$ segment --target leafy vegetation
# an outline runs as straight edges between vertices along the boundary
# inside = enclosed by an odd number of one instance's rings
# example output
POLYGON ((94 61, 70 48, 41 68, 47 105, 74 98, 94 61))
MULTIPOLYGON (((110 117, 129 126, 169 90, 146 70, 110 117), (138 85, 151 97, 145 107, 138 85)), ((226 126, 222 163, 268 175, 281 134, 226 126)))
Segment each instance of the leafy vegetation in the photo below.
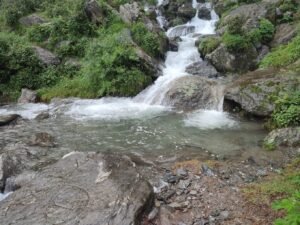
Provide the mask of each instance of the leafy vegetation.
POLYGON ((296 92, 292 92, 288 93, 284 96, 277 99, 276 103, 276 107, 272 115, 272 119, 271 119, 274 126, 278 128, 282 127, 295 126, 299 126, 300 124, 300 91, 294 91, 296 92))
POLYGON ((199 50, 201 53, 201 54, 205 56, 206 55, 210 53, 216 49, 220 44, 221 42, 220 38, 212 37, 208 37, 206 38, 200 42, 199 46, 199 50))
POLYGON ((262 67, 282 67, 287 66, 293 63, 299 59, 300 57, 300 35, 296 36, 291 42, 286 45, 281 46, 276 49, 267 55, 262 61, 260 65, 262 67))

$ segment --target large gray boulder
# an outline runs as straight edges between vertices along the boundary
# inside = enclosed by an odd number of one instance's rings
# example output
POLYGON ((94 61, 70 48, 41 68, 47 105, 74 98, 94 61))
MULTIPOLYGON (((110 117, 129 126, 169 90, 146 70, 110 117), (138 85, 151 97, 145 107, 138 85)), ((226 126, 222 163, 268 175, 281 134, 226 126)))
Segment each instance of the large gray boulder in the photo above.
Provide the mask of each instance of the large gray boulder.
POLYGON ((21 91, 21 95, 18 100, 18 103, 23 103, 21 104, 28 103, 33 103, 37 102, 37 92, 35 91, 30 90, 25 88, 24 87, 21 91))
POLYGON ((288 127, 290 128, 285 128, 273 130, 274 131, 270 132, 264 140, 265 145, 270 147, 273 148, 282 147, 280 146, 289 147, 299 147, 300 145, 300 127, 288 127))
POLYGON ((134 22, 139 18, 140 14, 140 8, 137 2, 132 2, 134 3, 127 3, 123 5, 121 5, 119 11, 120 15, 124 22, 130 24, 134 22))
POLYGON ((41 62, 47 66, 56 65, 60 64, 60 59, 53 53, 47 50, 37 46, 34 46, 33 49, 36 54, 36 55, 41 62))
POLYGON ((222 44, 209 54, 206 55, 205 58, 207 60, 220 72, 244 72, 250 70, 254 70, 257 66, 257 59, 259 55, 257 51, 254 46, 248 47, 250 48, 242 52, 234 53, 231 52, 222 44))
POLYGON ((219 104, 223 96, 223 86, 216 81, 215 80, 207 79, 197 76, 185 76, 175 80, 170 84, 170 88, 167 92, 164 100, 165 104, 169 105, 176 108, 176 109, 181 110, 187 111, 199 109, 218 109, 219 104))
POLYGON ((293 25, 285 23, 286 24, 281 24, 276 27, 276 31, 273 39, 271 43, 270 44, 271 48, 272 46, 273 48, 283 44, 286 44, 293 38, 297 35, 297 27, 293 25))
POLYGON ((190 65, 186 68, 186 72, 192 75, 194 75, 204 77, 212 78, 217 77, 219 73, 217 71, 209 62, 205 61, 199 61, 201 62, 196 62, 190 65))
POLYGON ((19 23, 25 26, 31 26, 45 23, 46 21, 46 20, 39 16, 35 14, 31 14, 33 15, 27 15, 29 16, 22 17, 19 19, 19 23))
POLYGON ((247 74, 242 76, 236 80, 226 89, 225 96, 225 100, 232 101, 239 104, 245 111, 251 114, 258 116, 270 116, 275 108, 275 103, 274 98, 291 90, 296 90, 300 88, 300 81, 297 75, 291 74, 282 73, 272 69, 266 70, 258 70, 247 74))
POLYGON ((107 155, 92 153, 85 153, 75 152, 67 155, 55 164, 47 167, 42 171, 36 174, 19 189, 2 201, 0 205, 0 218, 1 224, 22 225, 48 225, 52 224, 77 225, 96 225, 100 224, 121 225, 135 225, 140 224, 142 216, 146 209, 152 206, 153 200, 153 188, 144 180, 135 167, 135 165, 128 157, 117 155, 107 155))

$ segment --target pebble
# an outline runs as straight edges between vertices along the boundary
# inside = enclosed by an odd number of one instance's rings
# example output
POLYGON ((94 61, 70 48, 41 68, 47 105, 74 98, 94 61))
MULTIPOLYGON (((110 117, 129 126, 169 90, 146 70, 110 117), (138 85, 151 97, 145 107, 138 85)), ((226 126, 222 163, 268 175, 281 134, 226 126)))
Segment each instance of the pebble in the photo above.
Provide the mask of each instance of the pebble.
POLYGON ((190 193, 192 195, 197 195, 197 191, 195 190, 191 190, 190 193))
POLYGON ((148 218, 148 220, 151 221, 156 218, 157 214, 158 214, 158 210, 159 209, 155 208, 149 213, 148 218))

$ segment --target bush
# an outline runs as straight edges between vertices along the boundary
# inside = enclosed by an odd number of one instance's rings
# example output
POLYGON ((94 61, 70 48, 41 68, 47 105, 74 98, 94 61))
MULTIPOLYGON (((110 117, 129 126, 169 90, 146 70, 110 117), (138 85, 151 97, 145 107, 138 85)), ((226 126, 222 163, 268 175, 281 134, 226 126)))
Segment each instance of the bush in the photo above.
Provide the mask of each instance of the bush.
POLYGON ((260 66, 264 68, 267 67, 280 67, 287 66, 293 63, 299 59, 300 57, 300 35, 296 36, 291 42, 286 45, 281 46, 270 53, 263 59, 260 65, 260 66))
POLYGON ((272 41, 274 35, 275 29, 274 25, 268 20, 267 19, 263 19, 260 21, 259 28, 259 32, 261 36, 261 39, 262 43, 267 43, 271 41, 272 41))
POLYGON ((132 27, 132 32, 133 40, 143 49, 150 55, 153 56, 159 56, 160 52, 159 53, 160 47, 159 39, 160 37, 156 34, 151 32, 147 29, 143 23, 139 22, 137 23, 135 23, 132 27))
POLYGON ((250 45, 248 38, 237 34, 234 35, 234 34, 225 33, 222 38, 222 41, 225 45, 228 50, 232 52, 237 52, 244 51, 248 49, 250 45))
POLYGON ((206 38, 202 41, 200 42, 199 46, 199 50, 201 54, 205 56, 206 55, 210 53, 216 49, 220 44, 221 41, 220 38, 214 37, 209 37, 207 38, 206 38))
POLYGON ((300 91, 296 91, 296 92, 289 93, 284 96, 285 97, 279 98, 276 102, 276 107, 272 115, 272 122, 274 126, 278 128, 282 127, 295 126, 299 126, 300 124, 300 91))
POLYGON ((131 96, 135 95, 148 85, 151 81, 151 77, 146 75, 140 61, 135 52, 134 47, 121 36, 122 32, 119 32, 114 34, 108 35, 104 32, 103 36, 96 39, 91 44, 87 53, 86 59, 86 63, 83 69, 83 74, 88 76, 91 86, 92 91, 98 95, 96 96, 110 95, 127 96, 131 96))

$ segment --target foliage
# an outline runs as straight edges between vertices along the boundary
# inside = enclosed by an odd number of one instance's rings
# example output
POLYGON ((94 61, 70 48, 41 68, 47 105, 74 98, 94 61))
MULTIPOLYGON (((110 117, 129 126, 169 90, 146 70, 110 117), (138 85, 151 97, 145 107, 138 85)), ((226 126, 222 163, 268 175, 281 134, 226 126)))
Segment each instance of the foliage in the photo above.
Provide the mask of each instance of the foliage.
POLYGON ((272 115, 272 123, 273 123, 275 127, 300 126, 300 91, 296 91, 287 94, 284 96, 279 98, 276 102, 276 107, 272 115))
POLYGON ((225 33, 222 38, 222 41, 225 45, 228 50, 232 52, 237 52, 244 51, 248 49, 250 45, 249 41, 247 38, 247 37, 237 34, 235 34, 225 33))
POLYGON ((108 35, 104 32, 102 37, 100 37, 92 42, 90 46, 86 57, 87 61, 84 68, 83 73, 88 76, 91 83, 91 88, 98 96, 109 95, 114 95, 131 96, 136 94, 144 88, 151 81, 150 76, 145 76, 146 71, 143 67, 133 48, 132 44, 127 41, 121 36, 122 32, 119 32, 114 34, 108 35))
POLYGON ((300 57, 300 35, 298 35, 290 42, 286 45, 283 45, 279 47, 267 55, 262 61, 260 65, 262 67, 282 67, 287 66, 293 63, 299 59, 300 57))
POLYGON ((220 44, 221 40, 219 38, 215 37, 208 37, 206 38, 200 42, 199 46, 199 50, 204 56, 210 53, 216 49, 220 44))
POLYGON ((132 27, 132 32, 133 40, 140 46, 149 54, 153 56, 159 56, 160 52, 159 51, 160 49, 159 36, 154 33, 149 31, 145 26, 143 23, 139 22, 137 23, 135 23, 132 27))

